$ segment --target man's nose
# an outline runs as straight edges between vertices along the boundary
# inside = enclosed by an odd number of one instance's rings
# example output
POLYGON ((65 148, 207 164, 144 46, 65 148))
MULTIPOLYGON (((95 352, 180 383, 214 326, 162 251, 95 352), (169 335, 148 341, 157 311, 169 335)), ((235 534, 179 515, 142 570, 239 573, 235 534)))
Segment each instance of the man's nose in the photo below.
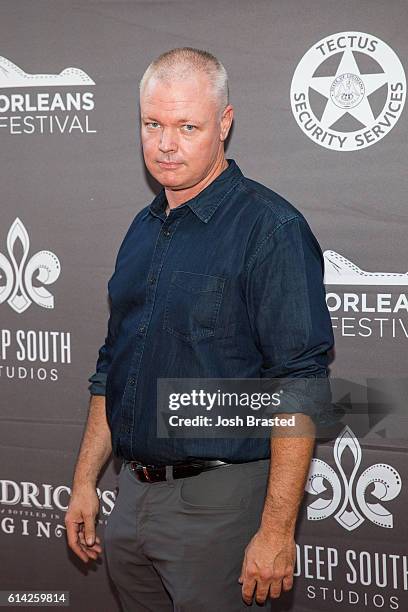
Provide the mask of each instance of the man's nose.
POLYGON ((165 152, 173 151, 177 150, 177 144, 175 135, 173 130, 163 128, 159 144, 160 151, 165 152))

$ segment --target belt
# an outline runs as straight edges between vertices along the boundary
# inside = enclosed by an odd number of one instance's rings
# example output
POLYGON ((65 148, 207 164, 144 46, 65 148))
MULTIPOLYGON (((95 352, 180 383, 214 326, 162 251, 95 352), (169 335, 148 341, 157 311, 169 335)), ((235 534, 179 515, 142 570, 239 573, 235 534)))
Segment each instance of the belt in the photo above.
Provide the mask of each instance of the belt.
MULTIPOLYGON (((222 466, 231 464, 218 460, 198 460, 187 463, 180 463, 172 465, 172 473, 174 479, 180 478, 184 478, 197 475, 204 471, 215 469, 222 466)), ((130 469, 141 482, 158 482, 166 480, 166 466, 144 465, 137 461, 129 461, 128 464, 130 469)))

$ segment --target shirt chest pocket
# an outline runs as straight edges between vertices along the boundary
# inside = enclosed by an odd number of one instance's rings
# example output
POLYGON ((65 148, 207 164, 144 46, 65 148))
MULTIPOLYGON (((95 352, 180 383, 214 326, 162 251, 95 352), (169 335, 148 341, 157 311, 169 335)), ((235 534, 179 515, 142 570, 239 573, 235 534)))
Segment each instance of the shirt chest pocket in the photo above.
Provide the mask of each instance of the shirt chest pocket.
POLYGON ((165 303, 163 328, 170 333, 190 343, 199 341, 201 339, 214 336, 226 278, 178 270, 173 272, 165 303))

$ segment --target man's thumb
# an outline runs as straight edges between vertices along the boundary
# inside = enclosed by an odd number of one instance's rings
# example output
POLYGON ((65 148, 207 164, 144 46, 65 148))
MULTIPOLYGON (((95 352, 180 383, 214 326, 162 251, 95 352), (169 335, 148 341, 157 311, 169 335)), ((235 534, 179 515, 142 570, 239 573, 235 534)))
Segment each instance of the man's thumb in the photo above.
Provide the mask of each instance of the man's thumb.
POLYGON ((85 519, 85 538, 88 545, 91 546, 94 544, 95 536, 95 528, 93 523, 91 519, 87 519, 86 521, 85 519))

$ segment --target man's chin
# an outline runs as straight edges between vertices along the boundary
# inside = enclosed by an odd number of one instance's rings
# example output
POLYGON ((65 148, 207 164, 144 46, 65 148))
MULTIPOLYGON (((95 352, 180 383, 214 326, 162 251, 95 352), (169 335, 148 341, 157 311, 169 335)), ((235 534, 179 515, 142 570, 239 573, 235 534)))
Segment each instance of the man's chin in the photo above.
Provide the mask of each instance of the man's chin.
POLYGON ((171 176, 169 172, 162 172, 160 173, 155 173, 154 177, 161 185, 167 189, 175 190, 179 190, 185 188, 186 186, 184 182, 180 180, 180 177, 175 176, 171 176))
POLYGON ((187 188, 188 187, 184 184, 178 184, 170 183, 166 182, 166 183, 159 181, 160 183, 165 189, 173 191, 177 191, 182 190, 187 188))
POLYGON ((166 187, 175 188, 182 183, 180 176, 178 174, 180 170, 168 170, 156 167, 152 168, 147 168, 152 176, 157 182, 166 187))

